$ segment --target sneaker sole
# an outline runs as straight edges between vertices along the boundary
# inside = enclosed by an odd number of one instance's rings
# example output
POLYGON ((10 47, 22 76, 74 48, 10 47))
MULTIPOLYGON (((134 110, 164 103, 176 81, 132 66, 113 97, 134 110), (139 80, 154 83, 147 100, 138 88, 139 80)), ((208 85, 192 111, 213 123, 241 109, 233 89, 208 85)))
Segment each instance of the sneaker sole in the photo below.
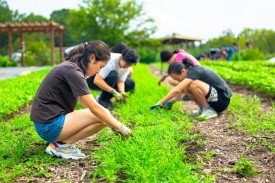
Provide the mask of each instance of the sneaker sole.
POLYGON ((75 160, 80 159, 85 158, 83 157, 79 157, 71 156, 59 153, 54 150, 53 150, 49 148, 47 148, 46 151, 49 155, 53 155, 52 156, 61 158, 66 159, 77 159, 75 160))

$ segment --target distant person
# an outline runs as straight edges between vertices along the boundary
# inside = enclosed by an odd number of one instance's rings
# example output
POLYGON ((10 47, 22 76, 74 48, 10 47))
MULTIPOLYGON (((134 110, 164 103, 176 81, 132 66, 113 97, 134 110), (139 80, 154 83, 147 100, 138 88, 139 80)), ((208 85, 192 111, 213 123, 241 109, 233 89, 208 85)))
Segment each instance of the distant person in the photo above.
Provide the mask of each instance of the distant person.
POLYGON ((138 62, 138 55, 134 49, 126 48, 128 49, 123 50, 122 54, 116 53, 111 53, 111 57, 108 63, 95 77, 91 77, 87 79, 88 84, 91 89, 98 89, 102 90, 101 94, 97 98, 99 103, 106 108, 109 108, 111 104, 111 98, 115 96, 116 100, 126 102, 126 100, 129 96, 125 93, 128 91, 131 91, 135 89, 135 81, 131 78, 127 77, 130 72, 130 67, 138 62))
POLYGON ((236 43, 233 43, 232 47, 227 47, 227 61, 231 62, 233 58, 233 54, 238 52, 239 50, 239 48, 236 43))
POLYGON ((227 50, 226 48, 221 48, 219 52, 219 59, 217 60, 223 60, 221 61, 227 60, 228 55, 227 50))
POLYGON ((232 95, 230 89, 226 83, 218 74, 211 70, 200 66, 196 66, 186 65, 182 63, 176 62, 169 65, 168 72, 169 76, 178 81, 179 83, 176 87, 172 88, 170 92, 156 104, 149 109, 163 108, 166 102, 183 92, 193 101, 199 106, 199 110, 194 111, 193 115, 197 116, 199 120, 200 119, 208 119, 217 117, 219 113, 225 110, 228 106, 232 95))
POLYGON ((205 52, 196 57, 197 60, 209 60, 208 55, 208 54, 209 53, 205 52))
POLYGON ((113 117, 109 111, 98 104, 92 95, 86 81, 86 76, 90 76, 97 73, 107 64, 110 57, 110 50, 104 42, 100 41, 89 41, 91 42, 82 43, 78 45, 71 51, 67 57, 67 61, 63 62, 51 70, 42 82, 36 94, 32 103, 32 107, 30 117, 34 124, 36 131, 41 138, 49 143, 49 144, 45 151, 52 156, 68 159, 78 159, 86 157, 80 150, 73 145, 76 142, 98 132, 107 126, 112 128, 119 133, 127 137, 130 135, 130 129, 113 117), (84 109, 80 110, 74 110, 78 101, 81 103, 84 109))
POLYGON ((250 42, 246 42, 246 49, 252 49, 253 48, 251 43, 250 42))

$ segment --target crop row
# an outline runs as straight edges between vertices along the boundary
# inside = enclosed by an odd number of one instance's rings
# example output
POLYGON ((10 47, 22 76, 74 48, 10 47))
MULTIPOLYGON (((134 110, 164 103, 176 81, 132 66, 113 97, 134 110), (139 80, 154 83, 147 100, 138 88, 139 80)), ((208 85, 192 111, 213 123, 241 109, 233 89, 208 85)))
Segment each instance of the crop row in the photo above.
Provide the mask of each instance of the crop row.
POLYGON ((3 80, 0 81, 0 91, 1 95, 0 100, 0 119, 5 116, 15 112, 16 111, 21 107, 30 103, 33 99, 37 89, 42 80, 49 71, 49 69, 45 69, 45 70, 35 72, 30 74, 26 76, 20 76, 16 78, 9 79, 3 80))
POLYGON ((235 62, 231 63, 225 62, 201 62, 203 66, 207 67, 215 71, 220 75, 227 81, 233 84, 243 85, 248 86, 254 89, 268 94, 272 96, 275 96, 275 77, 274 79, 275 70, 274 63, 268 63, 261 61, 263 62, 235 62))

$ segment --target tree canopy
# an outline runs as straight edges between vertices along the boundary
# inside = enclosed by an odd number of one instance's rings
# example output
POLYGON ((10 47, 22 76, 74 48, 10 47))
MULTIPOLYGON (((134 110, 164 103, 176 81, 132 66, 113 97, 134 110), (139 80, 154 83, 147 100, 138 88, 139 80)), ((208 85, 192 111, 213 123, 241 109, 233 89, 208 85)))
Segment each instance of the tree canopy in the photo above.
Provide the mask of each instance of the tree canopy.
POLYGON ((74 37, 79 39, 81 41, 92 40, 99 39, 104 41, 110 45, 123 41, 131 44, 132 45, 138 45, 141 40, 145 40, 149 38, 151 34, 155 33, 156 28, 153 24, 153 20, 145 15, 142 4, 138 4, 135 0, 127 0, 123 1, 119 0, 84 0, 83 2, 84 4, 77 10, 73 10, 71 18, 69 20, 70 24, 73 28, 71 31, 74 37))

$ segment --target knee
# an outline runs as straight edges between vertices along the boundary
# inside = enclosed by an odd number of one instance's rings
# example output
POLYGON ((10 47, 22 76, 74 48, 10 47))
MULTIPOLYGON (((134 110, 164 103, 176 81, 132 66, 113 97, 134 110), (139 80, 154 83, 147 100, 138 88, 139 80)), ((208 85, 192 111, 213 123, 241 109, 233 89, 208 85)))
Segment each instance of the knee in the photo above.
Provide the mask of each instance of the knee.
POLYGON ((115 70, 114 70, 110 72, 108 76, 108 77, 115 78, 117 79, 118 77, 118 72, 115 70))
POLYGON ((134 92, 135 90, 135 81, 133 79, 129 78, 127 78, 125 82, 125 91, 128 92, 126 91, 130 91, 134 92))
POLYGON ((198 80, 194 80, 189 86, 187 89, 187 90, 192 91, 196 90, 197 89, 198 89, 200 84, 198 80))

